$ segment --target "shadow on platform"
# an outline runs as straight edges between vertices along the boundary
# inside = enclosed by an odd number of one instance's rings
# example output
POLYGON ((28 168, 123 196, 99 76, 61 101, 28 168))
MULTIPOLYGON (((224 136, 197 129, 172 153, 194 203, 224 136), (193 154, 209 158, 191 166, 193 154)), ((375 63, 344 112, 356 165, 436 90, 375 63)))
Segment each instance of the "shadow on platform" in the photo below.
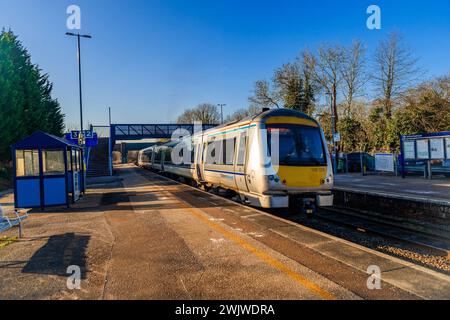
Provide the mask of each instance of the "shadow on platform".
POLYGON ((81 275, 82 279, 85 279, 87 270, 85 253, 90 240, 90 236, 70 233, 60 235, 56 235, 49 237, 47 243, 37 251, 34 254, 28 262, 22 269, 22 273, 53 275, 68 277, 67 271, 68 267, 73 265, 78 266, 81 270, 81 275))

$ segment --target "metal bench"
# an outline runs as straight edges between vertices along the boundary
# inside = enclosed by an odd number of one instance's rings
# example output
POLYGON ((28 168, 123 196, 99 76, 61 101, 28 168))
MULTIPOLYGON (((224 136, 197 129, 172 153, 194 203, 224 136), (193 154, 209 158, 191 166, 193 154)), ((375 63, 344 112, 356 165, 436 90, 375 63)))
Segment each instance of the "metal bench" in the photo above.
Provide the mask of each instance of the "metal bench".
POLYGON ((28 214, 27 210, 24 214, 21 215, 19 211, 15 210, 14 209, 14 214, 11 218, 6 215, 3 211, 3 210, 0 204, 0 233, 10 229, 16 226, 18 227, 19 233, 19 238, 23 237, 22 236, 22 221, 28 218, 28 214))

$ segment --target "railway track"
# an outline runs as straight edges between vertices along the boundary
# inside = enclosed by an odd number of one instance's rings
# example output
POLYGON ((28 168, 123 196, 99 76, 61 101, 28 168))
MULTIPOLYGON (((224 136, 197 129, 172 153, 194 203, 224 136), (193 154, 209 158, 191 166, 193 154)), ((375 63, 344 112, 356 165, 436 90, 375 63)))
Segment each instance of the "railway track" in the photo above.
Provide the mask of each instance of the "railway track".
POLYGON ((350 228, 362 233, 371 234, 403 242, 429 251, 434 254, 450 259, 450 241, 444 239, 440 239, 431 235, 387 222, 387 223, 360 215, 352 210, 347 210, 340 208, 328 208, 318 212, 315 217, 324 220, 350 228))
MULTIPOLYGON (((387 254, 412 262, 445 274, 450 275, 450 241, 444 239, 440 239, 420 232, 411 230, 391 223, 385 223, 355 214, 354 210, 337 208, 322 209, 311 219, 307 218, 306 215, 295 214, 291 213, 286 210, 270 210, 258 209, 313 229, 321 231, 387 254)), ((183 183, 200 192, 212 193, 191 186, 190 184, 183 183)), ((231 199, 223 194, 219 193, 213 193, 221 197, 231 199)), ((183 182, 165 177, 182 184, 183 182)), ((238 201, 230 199, 239 203, 238 201)))

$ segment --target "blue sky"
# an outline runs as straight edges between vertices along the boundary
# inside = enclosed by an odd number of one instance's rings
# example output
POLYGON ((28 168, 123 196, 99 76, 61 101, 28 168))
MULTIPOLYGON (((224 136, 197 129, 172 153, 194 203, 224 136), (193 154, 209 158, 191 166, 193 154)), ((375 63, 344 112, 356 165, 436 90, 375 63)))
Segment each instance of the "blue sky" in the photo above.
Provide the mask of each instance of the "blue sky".
POLYGON ((203 102, 226 103, 226 114, 248 105, 248 98, 251 94, 254 80, 271 78, 274 68, 294 59, 300 50, 308 48, 313 49, 322 42, 346 44, 357 38, 362 39, 371 53, 379 40, 392 30, 401 32, 409 46, 414 49, 429 77, 443 75, 450 71, 450 2, 446 0, 422 1, 373 1, 357 0, 352 1, 220 0, 129 0, 125 1, 103 0, 0 0, 0 27, 11 28, 30 51, 33 61, 49 74, 54 84, 54 97, 60 100, 68 126, 76 126, 79 120, 77 84, 76 41, 65 36, 68 5, 78 4, 82 11, 82 32, 92 34, 94 38, 83 42, 84 115, 86 123, 107 124, 107 107, 112 107, 114 123, 158 123, 173 122, 184 109, 203 102), (374 31, 366 29, 366 9, 371 4, 378 4, 382 10, 382 30, 374 31))

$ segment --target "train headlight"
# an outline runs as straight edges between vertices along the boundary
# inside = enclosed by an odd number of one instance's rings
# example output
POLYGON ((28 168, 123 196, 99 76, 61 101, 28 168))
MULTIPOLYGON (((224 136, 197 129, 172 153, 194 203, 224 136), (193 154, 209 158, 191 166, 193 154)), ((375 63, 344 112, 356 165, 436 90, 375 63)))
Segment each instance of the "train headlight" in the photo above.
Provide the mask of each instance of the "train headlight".
POLYGON ((272 181, 277 183, 281 180, 280 179, 277 175, 269 175, 268 178, 269 181, 272 181))

